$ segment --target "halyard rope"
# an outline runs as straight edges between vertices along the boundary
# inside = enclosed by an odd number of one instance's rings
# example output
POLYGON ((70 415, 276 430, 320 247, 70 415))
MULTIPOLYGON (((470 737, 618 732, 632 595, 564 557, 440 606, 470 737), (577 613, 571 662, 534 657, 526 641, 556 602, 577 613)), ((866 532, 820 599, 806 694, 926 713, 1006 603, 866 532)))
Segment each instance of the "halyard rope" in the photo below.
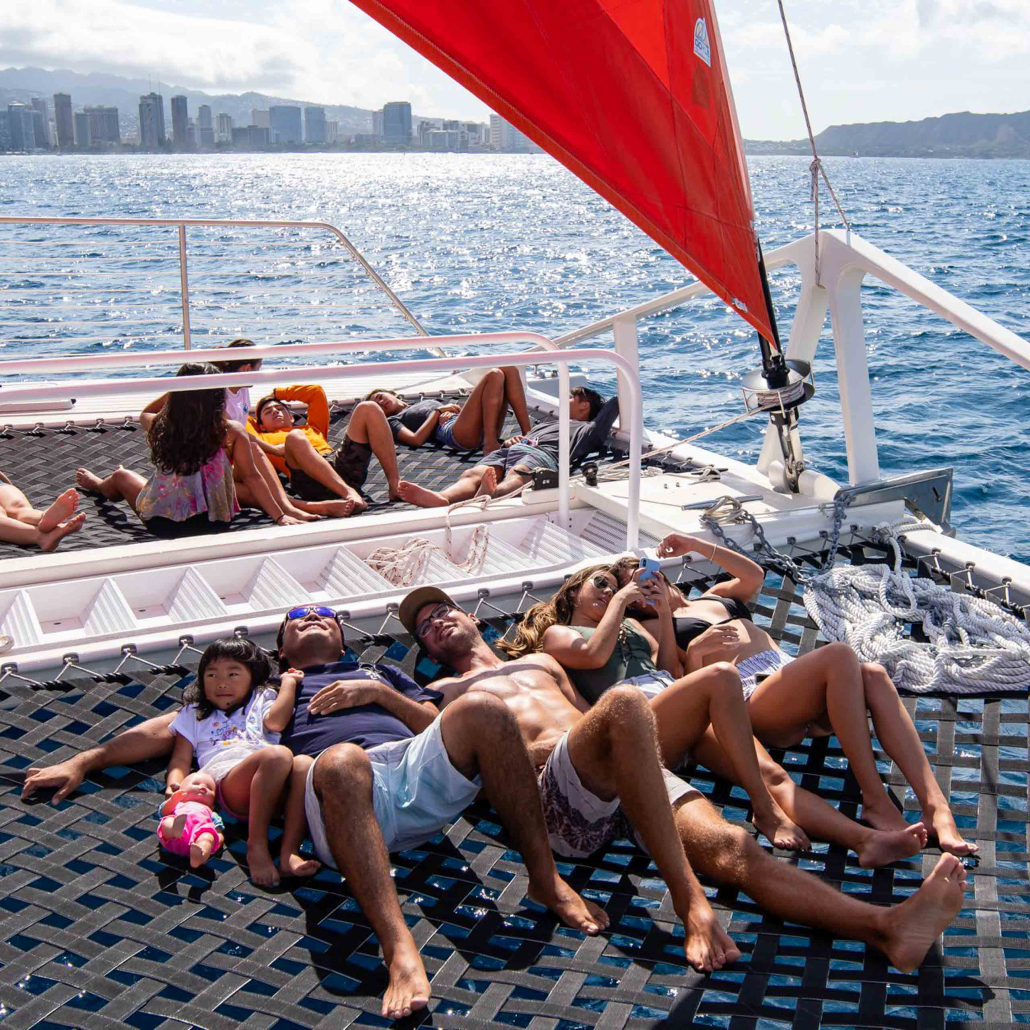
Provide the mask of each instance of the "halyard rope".
POLYGON ((954 591, 927 578, 912 578, 901 569, 902 552, 896 535, 920 529, 938 528, 931 523, 906 521, 878 525, 877 534, 893 551, 893 568, 889 565, 839 565, 813 578, 807 585, 803 603, 827 640, 847 642, 862 661, 882 663, 898 687, 912 692, 985 693, 1025 690, 1030 686, 1030 627, 990 601, 954 591), (921 626, 928 642, 922 644, 904 635, 908 623, 921 626))

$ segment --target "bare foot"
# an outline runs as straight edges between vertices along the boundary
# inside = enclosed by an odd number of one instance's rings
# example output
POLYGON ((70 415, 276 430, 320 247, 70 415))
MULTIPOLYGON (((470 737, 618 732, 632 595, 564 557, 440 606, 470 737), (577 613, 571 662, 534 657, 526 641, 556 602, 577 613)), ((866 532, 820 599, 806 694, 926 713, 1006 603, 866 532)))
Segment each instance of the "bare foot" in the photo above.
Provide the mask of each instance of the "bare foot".
POLYGON ((526 895, 535 902, 551 910, 566 925, 593 935, 608 927, 609 919, 606 913, 594 903, 581 897, 560 877, 556 876, 554 886, 549 890, 539 889, 531 883, 526 895))
POLYGON ((810 850, 811 842, 803 830, 787 817, 785 813, 773 801, 773 808, 769 813, 759 817, 756 812, 753 817, 753 821, 757 829, 773 843, 775 847, 784 850, 810 850))
POLYGON ((389 975, 389 984, 384 996, 381 1011, 382 1017, 397 1020, 426 1007, 431 995, 431 990, 420 956, 412 941, 411 947, 398 947, 393 956, 387 963, 389 975))
POLYGON ((979 849, 975 843, 965 840, 959 832, 952 814, 948 806, 944 805, 937 809, 924 813, 924 819, 932 828, 937 837, 940 849, 944 852, 961 857, 975 854, 979 849))
POLYGON ((73 515, 79 503, 79 496, 77 490, 70 488, 58 496, 41 517, 36 528, 42 533, 48 533, 73 515))
POLYGON ((107 496, 104 491, 103 486, 103 480, 87 469, 81 467, 76 470, 75 479, 77 486, 85 492, 102 496, 107 496))
POLYGON ((204 865, 210 858, 216 848, 216 841, 208 834, 203 834, 198 841, 190 845, 190 864, 191 868, 198 868, 204 865))
POLYGON ((478 489, 475 496, 478 497, 484 496, 489 497, 493 497, 497 489, 498 481, 496 469, 492 466, 488 466, 482 478, 478 489))
POLYGON ((432 491, 406 480, 401 480, 398 487, 399 499, 423 507, 436 507, 449 505, 447 499, 440 493, 432 491))
POLYGON ((300 508, 295 505, 288 505, 284 507, 285 513, 300 522, 310 522, 317 521, 320 516, 316 513, 310 512, 300 508))
POLYGON ((901 904, 886 910, 884 922, 886 930, 885 942, 882 947, 894 967, 905 973, 914 972, 921 964, 930 948, 963 907, 966 872, 960 859, 953 855, 942 855, 934 869, 917 892, 901 904))
POLYGON ((892 831, 907 829, 908 825, 902 812, 884 795, 881 802, 877 800, 876 804, 863 801, 861 819, 877 830, 892 831))
POLYGON ((294 852, 285 855, 280 854, 279 868, 282 876, 300 878, 314 876, 321 868, 321 863, 314 859, 306 859, 298 853, 294 852))
POLYGON ((53 551, 64 537, 81 529, 86 519, 85 513, 79 513, 72 518, 59 524, 48 532, 41 534, 38 545, 43 552, 53 551))
POLYGON ((247 862, 250 872, 250 880, 260 886, 277 886, 280 882, 280 875, 270 855, 266 841, 247 842, 247 862))
POLYGON ((684 921, 685 937, 684 950, 687 961, 698 972, 711 972, 737 960, 740 956, 740 950, 719 923, 711 907, 706 904, 703 909, 695 902, 684 921))
POLYGON ((922 822, 911 825, 907 830, 884 831, 871 830, 868 837, 855 849, 861 867, 867 869, 880 867, 902 859, 912 857, 925 847, 927 839, 927 830, 922 822))

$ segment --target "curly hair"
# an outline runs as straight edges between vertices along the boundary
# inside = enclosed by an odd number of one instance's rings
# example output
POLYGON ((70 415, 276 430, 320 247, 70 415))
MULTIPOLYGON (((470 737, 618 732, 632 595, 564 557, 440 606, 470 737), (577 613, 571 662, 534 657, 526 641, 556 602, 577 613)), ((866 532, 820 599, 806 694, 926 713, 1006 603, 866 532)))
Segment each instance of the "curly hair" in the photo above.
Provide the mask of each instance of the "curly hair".
POLYGON ((197 720, 203 720, 216 709, 205 694, 203 686, 206 669, 211 663, 220 659, 234 661, 247 667, 251 677, 250 689, 247 696, 230 711, 236 711, 248 703, 255 689, 264 686, 276 686, 270 682, 272 674, 271 663, 265 651, 247 638, 231 637, 216 640, 205 649, 200 661, 196 679, 183 690, 182 701, 184 707, 195 703, 198 709, 197 720))
MULTIPOLYGON (((224 412, 225 389, 206 389, 170 393, 167 402, 150 427, 147 434, 153 463, 163 473, 185 476, 194 475, 228 440, 228 428, 224 412)), ((219 369, 212 364, 191 362, 179 367, 178 376, 219 374, 219 369)))
POLYGON ((497 646, 512 658, 519 658, 542 650, 542 639, 547 629, 554 625, 570 625, 580 589, 585 582, 599 573, 612 571, 607 564, 600 564, 580 570, 569 577, 549 601, 535 604, 526 613, 516 629, 513 640, 500 640, 497 646))

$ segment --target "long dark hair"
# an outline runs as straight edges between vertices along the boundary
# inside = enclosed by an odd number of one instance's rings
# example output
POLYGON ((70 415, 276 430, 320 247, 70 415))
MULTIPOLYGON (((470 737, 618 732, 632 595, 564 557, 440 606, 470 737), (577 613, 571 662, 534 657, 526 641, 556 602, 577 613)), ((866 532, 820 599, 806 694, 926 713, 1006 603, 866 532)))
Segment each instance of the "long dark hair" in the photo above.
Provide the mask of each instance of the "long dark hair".
POLYGON ((203 687, 205 671, 212 662, 221 659, 235 661, 247 667, 251 677, 251 688, 247 695, 232 711, 236 711, 248 703, 255 689, 264 686, 275 686, 269 682, 272 673, 271 664, 265 651, 247 638, 232 637, 216 640, 205 649, 200 661, 196 679, 183 690, 182 701, 184 707, 194 703, 198 709, 197 720, 203 720, 216 709, 207 697, 203 687))
MULTIPOLYGON (((165 474, 193 475, 221 448, 225 446, 228 436, 228 428, 225 417, 225 389, 207 389, 170 393, 166 405, 156 417, 148 432, 148 440, 154 465, 165 474)), ((191 362, 180 367, 176 375, 218 375, 220 370, 212 364, 191 362)))

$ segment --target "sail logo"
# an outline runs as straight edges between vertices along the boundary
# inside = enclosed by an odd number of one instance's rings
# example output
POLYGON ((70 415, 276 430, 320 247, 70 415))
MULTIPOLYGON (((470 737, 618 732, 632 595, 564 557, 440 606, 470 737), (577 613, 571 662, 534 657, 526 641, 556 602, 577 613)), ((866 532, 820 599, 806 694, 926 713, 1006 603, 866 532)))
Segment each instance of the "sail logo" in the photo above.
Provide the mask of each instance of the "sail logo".
POLYGON ((701 59, 707 66, 711 67, 711 51, 709 37, 705 19, 702 17, 697 19, 694 31, 694 42, 693 47, 695 55, 701 59))

